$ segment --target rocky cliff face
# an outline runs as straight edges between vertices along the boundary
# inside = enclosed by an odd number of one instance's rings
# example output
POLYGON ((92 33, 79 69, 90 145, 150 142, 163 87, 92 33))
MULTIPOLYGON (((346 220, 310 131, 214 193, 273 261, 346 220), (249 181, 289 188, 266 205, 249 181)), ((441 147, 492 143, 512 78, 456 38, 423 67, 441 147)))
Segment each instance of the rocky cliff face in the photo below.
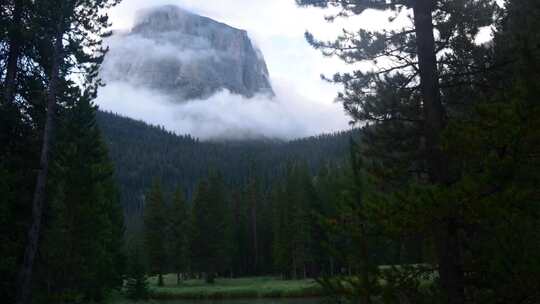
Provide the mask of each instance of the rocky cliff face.
POLYGON ((105 81, 126 81, 138 86, 143 86, 156 89, 179 100, 199 99, 208 97, 222 89, 226 89, 235 94, 251 97, 258 93, 273 94, 265 61, 260 51, 254 47, 246 31, 237 29, 211 19, 194 14, 174 6, 164 6, 143 11, 138 14, 134 27, 128 33, 116 34, 109 41, 111 49, 106 58, 101 75, 105 81))

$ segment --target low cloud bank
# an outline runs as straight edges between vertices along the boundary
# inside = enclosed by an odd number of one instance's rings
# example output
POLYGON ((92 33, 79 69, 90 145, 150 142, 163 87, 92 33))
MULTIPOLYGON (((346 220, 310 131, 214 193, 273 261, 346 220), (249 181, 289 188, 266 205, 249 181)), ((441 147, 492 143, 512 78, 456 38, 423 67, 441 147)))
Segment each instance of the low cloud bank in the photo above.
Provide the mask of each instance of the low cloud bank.
POLYGON ((249 99, 231 93, 227 91, 222 91, 204 100, 179 101, 158 91, 137 86, 127 82, 116 81, 108 82, 106 86, 100 89, 98 98, 96 102, 102 110, 109 111, 145 121, 150 124, 162 126, 178 134, 189 134, 202 140, 236 140, 260 138, 285 139, 286 140, 346 129, 348 120, 342 109, 341 105, 335 103, 329 104, 309 100, 295 93, 294 89, 282 84, 274 83, 275 97, 271 98, 265 95, 258 95, 249 99))

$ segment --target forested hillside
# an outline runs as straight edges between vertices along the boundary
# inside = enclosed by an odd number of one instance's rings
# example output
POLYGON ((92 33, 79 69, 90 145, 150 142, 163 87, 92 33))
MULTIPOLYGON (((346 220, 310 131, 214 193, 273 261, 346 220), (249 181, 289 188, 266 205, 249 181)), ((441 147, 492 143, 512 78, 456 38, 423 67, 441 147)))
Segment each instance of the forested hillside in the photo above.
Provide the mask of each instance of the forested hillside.
POLYGON ((295 140, 288 142, 273 140, 230 142, 202 142, 190 136, 179 136, 160 127, 147 125, 143 122, 104 112, 98 112, 97 117, 116 169, 117 178, 121 191, 121 198, 127 214, 139 213, 144 195, 154 179, 160 179, 166 192, 171 192, 180 185, 190 198, 197 183, 208 176, 209 170, 214 170, 223 174, 223 179, 228 186, 242 186, 253 176, 259 178, 264 186, 268 187, 276 179, 284 176, 287 164, 300 161, 305 163, 313 175, 324 165, 330 163, 341 163, 347 154, 350 137, 358 135, 358 131, 347 131, 295 140))
MULTIPOLYGON (((540 1, 536 0, 349 0, 295 0, 297 6, 328 9, 327 21, 348 17, 364 18, 362 13, 377 10, 388 15, 391 23, 405 16, 409 23, 397 28, 344 30, 332 41, 317 40, 317 34, 306 33, 307 42, 325 55, 338 57, 354 69, 369 63, 373 70, 339 71, 330 81, 343 85, 338 98, 353 124, 363 128, 285 142, 276 140, 205 142, 96 109, 95 99, 102 84, 99 72, 107 50, 102 39, 110 35, 106 10, 118 4, 119 0, 6 0, 0 7, 0 258, 0 292, 4 303, 125 303, 123 296, 134 299, 171 299, 195 280, 208 283, 194 297, 203 298, 205 287, 227 285, 228 278, 262 276, 281 281, 280 290, 265 290, 266 295, 313 296, 311 288, 290 294, 295 278, 317 283, 330 303, 410 303, 427 304, 540 303, 540 34, 540 1), (493 33, 486 44, 477 39, 488 27, 493 33), (168 279, 172 272, 178 277, 175 288, 168 279)), ((246 295, 235 287, 230 293, 215 294, 220 299, 246 295)))

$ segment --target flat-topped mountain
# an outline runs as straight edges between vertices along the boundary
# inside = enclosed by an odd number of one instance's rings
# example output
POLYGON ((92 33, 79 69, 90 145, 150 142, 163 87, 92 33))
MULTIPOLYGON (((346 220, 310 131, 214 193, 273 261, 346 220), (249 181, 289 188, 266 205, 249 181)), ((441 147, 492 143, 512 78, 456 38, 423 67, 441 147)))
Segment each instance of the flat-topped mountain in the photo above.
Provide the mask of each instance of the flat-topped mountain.
POLYGON ((234 94, 251 97, 259 93, 273 94, 267 67, 262 54, 253 44, 245 30, 241 30, 202 16, 197 15, 175 6, 168 5, 140 11, 137 15, 133 28, 128 33, 116 33, 109 42, 111 48, 106 58, 101 75, 106 82, 123 81, 157 90, 172 97, 178 101, 193 99, 203 99, 225 88, 234 94))

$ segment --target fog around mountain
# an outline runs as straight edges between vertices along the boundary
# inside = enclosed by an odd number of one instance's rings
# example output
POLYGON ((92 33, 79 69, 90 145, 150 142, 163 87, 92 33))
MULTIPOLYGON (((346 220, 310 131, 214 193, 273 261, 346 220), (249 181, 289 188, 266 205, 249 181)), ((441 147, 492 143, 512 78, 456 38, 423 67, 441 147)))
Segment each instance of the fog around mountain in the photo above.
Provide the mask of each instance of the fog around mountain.
POLYGON ((295 90, 295 85, 271 78, 271 67, 267 67, 262 53, 252 41, 247 32, 173 6, 168 5, 140 11, 132 29, 125 32, 116 32, 107 42, 110 48, 100 74, 107 86, 101 89, 97 102, 101 108, 164 127, 179 134, 189 134, 203 139, 239 139, 268 138, 291 139, 347 128, 347 119, 338 104, 325 104, 307 99, 295 90))
POLYGON ((178 134, 190 134, 203 140, 230 139, 234 140, 263 138, 282 139, 293 139, 347 128, 346 117, 340 118, 342 114, 339 106, 306 101, 303 97, 296 94, 293 89, 280 84, 274 86, 276 94, 275 98, 270 98, 266 95, 257 95, 250 99, 233 94, 228 91, 222 91, 205 100, 193 100, 180 103, 175 102, 171 97, 158 91, 141 87, 137 87, 125 82, 114 82, 101 89, 98 101, 101 109, 123 114, 129 117, 142 120, 153 125, 159 125, 178 134))

